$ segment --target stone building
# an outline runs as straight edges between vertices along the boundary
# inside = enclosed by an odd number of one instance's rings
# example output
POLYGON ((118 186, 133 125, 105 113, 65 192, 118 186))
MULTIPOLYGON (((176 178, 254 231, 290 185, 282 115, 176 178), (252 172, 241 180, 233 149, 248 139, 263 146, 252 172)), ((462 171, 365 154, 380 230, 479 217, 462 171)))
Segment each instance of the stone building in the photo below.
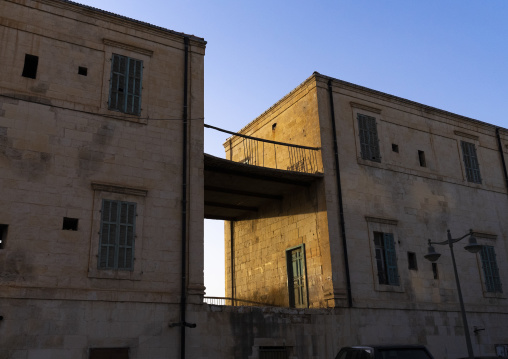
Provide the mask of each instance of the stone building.
POLYGON ((508 130, 485 123, 315 73, 304 82, 240 131, 241 136, 233 136, 225 144, 226 158, 245 163, 256 162, 260 165, 302 172, 315 155, 305 148, 300 156, 291 156, 291 148, 277 148, 276 141, 320 148, 317 167, 309 169, 322 175, 305 186, 287 191, 284 195, 226 223, 226 293, 234 298, 297 308, 341 308, 351 315, 349 325, 337 320, 337 325, 351 336, 341 342, 348 344, 405 342, 425 344, 439 357, 466 356, 456 285, 448 246, 434 246, 442 255, 439 261, 432 263, 424 259, 429 241, 445 241, 448 228, 455 239, 472 230, 483 250, 476 255, 463 250, 468 240, 455 244, 455 253, 476 354, 494 354, 496 344, 508 343, 508 309, 505 286, 508 281, 508 176, 506 170, 508 151, 508 130), (259 138, 273 142, 252 145, 253 138, 259 138))
POLYGON ((182 322, 181 302, 201 303, 204 294, 203 273, 203 81, 205 41, 201 38, 165 29, 64 0, 2 0, 0 9, 0 236, 0 358, 97 358, 110 357, 153 358, 179 356, 179 327, 169 328, 169 324, 182 322), (182 260, 182 242, 192 255, 192 261, 182 260), (182 276, 182 263, 186 270, 182 276))
POLYGON ((235 136, 226 144, 228 161, 203 154, 203 102, 204 40, 64 0, 0 0, 0 313, 0 359, 203 358, 333 358, 342 345, 370 342, 426 343, 438 359, 465 356, 451 265, 445 248, 436 268, 423 261, 427 238, 442 240, 448 227, 457 236, 472 228, 488 252, 474 256, 456 248, 470 322, 479 332, 473 337, 476 354, 493 354, 496 344, 508 344, 504 284, 507 277, 506 172, 500 162, 508 142, 508 132, 493 126, 316 74, 246 127, 241 133, 266 140, 235 136), (203 218, 228 218, 227 258, 234 257, 227 274, 227 296, 246 300, 284 307, 207 305, 203 303, 203 218))

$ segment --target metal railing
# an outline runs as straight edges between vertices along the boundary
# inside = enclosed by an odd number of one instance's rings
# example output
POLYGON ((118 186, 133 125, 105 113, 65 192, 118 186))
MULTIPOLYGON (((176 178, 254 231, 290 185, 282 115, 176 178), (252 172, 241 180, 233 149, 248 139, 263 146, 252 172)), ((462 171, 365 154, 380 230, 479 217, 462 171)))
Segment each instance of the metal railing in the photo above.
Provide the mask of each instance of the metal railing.
POLYGON ((320 164, 320 154, 321 148, 304 146, 274 141, 245 135, 229 131, 205 124, 204 127, 233 135, 238 137, 233 147, 229 149, 230 153, 230 159, 236 162, 240 162, 245 164, 291 171, 309 173, 313 173, 322 172, 322 164, 320 164))
POLYGON ((204 303, 213 305, 232 306, 249 306, 272 307, 280 307, 277 305, 271 304, 254 301, 235 298, 226 297, 222 297, 204 296, 203 299, 204 303))

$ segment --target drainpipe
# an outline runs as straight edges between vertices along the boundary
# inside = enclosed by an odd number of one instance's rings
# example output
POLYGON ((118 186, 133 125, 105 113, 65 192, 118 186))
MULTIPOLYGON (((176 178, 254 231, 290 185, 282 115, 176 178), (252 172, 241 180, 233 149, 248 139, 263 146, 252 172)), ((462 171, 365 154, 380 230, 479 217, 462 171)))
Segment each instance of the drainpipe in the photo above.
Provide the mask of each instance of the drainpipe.
POLYGON ((504 156, 504 152, 502 146, 502 144, 500 136, 499 127, 497 127, 496 130, 496 135, 498 144, 498 148, 500 153, 502 165, 504 173, 505 181, 507 189, 508 191, 508 173, 504 156))
POLYGON ((235 292, 234 273, 235 270, 234 265, 234 221, 230 221, 230 241, 231 239, 230 248, 231 252, 230 259, 231 280, 231 292, 232 304, 234 307, 235 303, 234 301, 235 297, 235 292))
POLYGON ((341 230, 341 235, 343 252, 345 269, 347 290, 348 307, 353 307, 349 264, 347 250, 347 242, 345 228, 342 191, 341 185, 339 161, 339 157, 337 139, 335 115, 334 106, 332 86, 332 80, 328 79, 328 88, 329 94, 333 136, 335 157, 336 177, 338 193, 339 215, 339 219, 341 230))
POLYGON ((180 326, 181 337, 180 344, 180 354, 181 359, 185 359, 185 346, 186 340, 185 333, 186 327, 195 327, 195 324, 186 323, 186 305, 187 301, 186 290, 187 279, 186 275, 187 271, 187 190, 187 157, 188 119, 188 68, 189 38, 184 36, 185 55, 184 66, 183 121, 183 136, 182 159, 182 220, 181 224, 182 228, 181 237, 181 270, 182 274, 181 279, 180 319, 180 323, 175 324, 180 326))
POLYGON ((186 327, 195 328, 196 323, 186 323, 186 311, 187 297, 186 293, 187 277, 187 190, 187 176, 188 126, 188 68, 189 46, 189 39, 186 35, 184 38, 184 58, 184 77, 183 100, 183 127, 182 166, 182 197, 181 224, 182 228, 181 235, 181 287, 180 310, 180 323, 169 323, 169 327, 180 326, 180 358, 185 359, 186 327))

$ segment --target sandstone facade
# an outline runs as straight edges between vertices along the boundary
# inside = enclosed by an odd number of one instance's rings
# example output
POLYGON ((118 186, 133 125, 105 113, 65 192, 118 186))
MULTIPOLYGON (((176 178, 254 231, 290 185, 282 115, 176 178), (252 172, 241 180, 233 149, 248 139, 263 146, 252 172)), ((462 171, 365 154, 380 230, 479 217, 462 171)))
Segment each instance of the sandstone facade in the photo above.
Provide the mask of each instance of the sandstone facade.
MULTIPOLYGON (((490 264, 485 262, 487 253, 472 254, 464 250, 467 238, 454 246, 466 308, 470 317, 470 329, 485 328, 473 336, 480 353, 493 353, 496 344, 508 342, 508 327, 493 323, 493 313, 506 319, 508 315, 504 285, 508 279, 507 244, 508 190, 503 162, 508 156, 508 131, 489 124, 331 78, 316 73, 240 131, 242 135, 320 148, 324 177, 299 192, 287 193, 281 203, 267 206, 258 213, 234 222, 233 238, 235 251, 231 256, 230 222, 226 224, 226 294, 234 293, 236 298, 288 306, 316 308, 334 307, 363 312, 371 326, 363 337, 361 325, 350 330, 358 335, 347 344, 371 342, 408 342, 425 344, 444 357, 465 348, 460 320, 445 332, 427 327, 408 339, 406 331, 425 327, 430 321, 450 324, 449 319, 424 319, 423 312, 438 312, 449 318, 459 313, 459 305, 449 249, 445 246, 434 246, 443 255, 434 265, 424 259, 428 239, 444 242, 449 228, 453 237, 459 237, 473 229, 480 244, 487 246, 496 259, 490 264), (304 254, 303 302, 294 299, 293 271, 288 255, 296 245, 304 254), (382 321, 390 321, 401 328, 387 331, 383 329, 382 321), (391 318, 376 315, 388 312, 393 314, 391 318), (231 283, 231 259, 235 273, 231 283), (339 153, 336 157, 334 140, 339 153), (365 128, 368 122, 374 129, 365 128), (446 342, 446 349, 438 347, 446 342)), ((244 140, 233 136, 225 143, 226 157, 242 162, 244 140)))
POLYGON ((182 199, 185 44, 184 37, 188 38, 187 183, 187 246, 192 255, 187 274, 187 301, 201 304, 204 293, 203 272, 203 81, 205 40, 65 1, 8 1, 0 2, 0 68, 0 218, 2 241, 0 254, 0 358, 85 358, 90 348, 137 347, 130 357, 166 357, 178 354, 179 330, 167 328, 169 323, 178 322, 181 293, 182 199), (130 209, 127 218, 116 218, 113 206, 130 209), (104 217, 111 206, 111 218, 104 217), (165 325, 157 329, 162 320, 165 325))

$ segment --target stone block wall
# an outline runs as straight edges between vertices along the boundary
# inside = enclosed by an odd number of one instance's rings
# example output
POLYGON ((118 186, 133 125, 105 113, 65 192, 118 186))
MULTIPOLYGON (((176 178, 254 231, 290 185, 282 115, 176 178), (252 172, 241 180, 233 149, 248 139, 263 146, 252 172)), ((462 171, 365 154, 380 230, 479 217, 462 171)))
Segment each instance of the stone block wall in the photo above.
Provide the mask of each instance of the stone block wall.
MULTIPOLYGON (((381 306, 408 308, 438 308, 452 310, 446 303, 458 301, 448 246, 436 246, 436 250, 443 254, 437 264, 438 276, 435 280, 431 264, 423 258, 427 251, 427 240, 445 241, 448 228, 454 238, 464 235, 471 228, 476 232, 480 244, 494 246, 502 283, 508 281, 508 269, 505 264, 507 228, 504 218, 508 210, 507 195, 501 159, 494 126, 392 96, 338 81, 333 81, 334 105, 338 110, 336 120, 341 174, 345 208, 345 216, 353 298, 356 306, 376 307, 381 306), (394 233, 400 286, 379 285, 374 244, 374 232, 394 233), (359 140, 357 113, 376 118, 381 158, 380 162, 370 161, 362 158, 359 140), (460 141, 475 143, 483 183, 472 183, 467 180, 460 141), (416 256, 418 269, 408 269, 408 252, 416 256), (419 162, 418 151, 426 153, 424 166, 419 162), (397 145, 397 153, 391 145, 397 145)), ((506 311, 505 293, 487 293, 480 254, 471 254, 463 249, 467 242, 467 238, 454 246, 466 304, 478 311, 506 311)), ((334 153, 324 146, 323 157, 333 158, 334 153)), ((322 115, 320 120, 325 124, 332 120, 322 115)), ((327 94, 327 88, 321 84, 320 91, 327 94)), ((322 135, 325 139, 329 134, 323 131, 322 135)), ((325 164, 330 164, 330 160, 323 159, 325 164)), ((506 140, 502 134, 501 143, 506 140)), ((506 145, 502 149, 506 155, 506 145)))
MULTIPOLYGON (((3 242, 0 251, 0 314, 4 319, 0 324, 1 358, 52 358, 87 357, 89 347, 129 346, 134 357, 166 357, 168 350, 176 353, 177 329, 152 343, 157 333, 166 331, 170 322, 178 322, 178 306, 181 296, 182 189, 183 157, 184 39, 182 34, 65 1, 52 0, 16 1, 7 0, 0 3, 1 69, 0 94, 0 233, 3 242), (136 203, 134 247, 134 264, 132 270, 101 269, 98 265, 99 233, 101 229, 101 209, 103 199, 136 203), (108 109, 112 53, 143 60, 141 114, 132 115, 108 109), (22 77, 26 53, 39 57, 35 78, 22 77), (70 229, 65 226, 66 217, 74 223, 70 229), (79 67, 87 68, 86 75, 78 73, 79 67)), ((206 42, 190 35, 189 58, 187 177, 188 269, 188 302, 200 303, 204 294, 203 261, 203 60, 206 42)))
MULTIPOLYGON (((286 250, 299 245, 305 245, 306 275, 307 287, 310 307, 324 307, 335 304, 327 302, 333 295, 330 252, 328 248, 328 229, 325 192, 322 181, 318 181, 307 188, 286 193, 282 201, 274 201, 263 208, 254 216, 234 222, 234 282, 233 286, 236 298, 289 306, 287 275, 286 250)), ((241 130, 241 134, 276 141, 312 147, 321 147, 315 82, 310 81, 303 84, 289 94, 282 100, 241 130)), ((243 161, 246 153, 245 147, 250 143, 240 137, 233 137, 224 144, 226 151, 226 158, 236 161, 243 161)), ((277 169, 291 169, 292 164, 286 148, 264 143, 264 151, 269 153, 265 158, 277 158, 277 169)), ((231 249, 230 224, 226 224, 226 250, 225 254, 226 270, 226 294, 231 297, 231 249)), ((320 152, 316 154, 318 172, 322 172, 322 161, 320 152)), ((275 163, 268 160, 257 165, 276 168, 275 163)))
MULTIPOLYGON (((233 267, 235 272, 233 285, 235 293, 235 298, 282 306, 289 306, 286 250, 304 244, 308 295, 310 307, 321 307, 326 305, 323 296, 323 289, 324 283, 321 253, 323 249, 320 240, 321 235, 317 210, 318 185, 313 185, 307 188, 304 187, 297 192, 286 195, 282 201, 276 205, 272 204, 260 210, 260 215, 253 218, 234 222, 234 244, 233 267)), ((231 256, 231 244, 230 239, 226 241, 226 294, 230 297, 231 289, 230 264, 231 256)), ((229 233, 228 227, 225 233, 229 233)))
MULTIPOLYGON (((241 134, 273 141, 315 148, 321 147, 318 119, 318 110, 316 100, 316 88, 310 84, 303 84, 286 96, 282 102, 270 108, 240 131, 241 134)), ((311 172, 323 172, 320 150, 313 150, 293 148, 277 144, 265 143, 234 136, 224 143, 226 158, 259 166, 287 170, 302 171, 302 167, 313 168, 311 172)))
MULTIPOLYGON (((468 357, 459 311, 372 309, 364 308, 304 309, 206 306, 199 311, 192 311, 191 319, 198 324, 196 328, 188 332, 189 341, 202 337, 202 347, 192 347, 193 358, 260 358, 260 349, 269 347, 285 348, 289 358, 312 358, 319 359, 334 358, 342 346, 374 344, 416 344, 425 345, 436 358, 450 358, 468 357)), ((508 342, 505 328, 506 314, 469 312, 470 324, 485 329, 477 334, 471 334, 474 353, 478 356, 495 355, 495 345, 508 342)))
MULTIPOLYGON (((380 309, 302 309, 216 306, 212 305, 191 305, 186 319, 197 327, 186 330, 186 353, 188 357, 199 359, 228 358, 243 358, 258 359, 262 348, 284 348, 291 359, 304 358, 325 359, 334 358, 342 346, 378 343, 390 344, 397 343, 426 345, 435 358, 451 359, 467 356, 459 312, 380 309)), ((178 321, 177 306, 163 303, 46 300, 12 300, 0 302, 0 312, 4 318, 0 323, 0 358, 39 359, 43 358, 60 359, 72 358, 87 359, 90 349, 108 347, 127 348, 131 359, 154 358, 179 358, 179 328, 168 325, 178 321)), ((472 336, 474 355, 495 355, 495 344, 508 344, 504 323, 508 320, 506 313, 485 313, 469 312, 470 324, 485 329, 472 336)))

